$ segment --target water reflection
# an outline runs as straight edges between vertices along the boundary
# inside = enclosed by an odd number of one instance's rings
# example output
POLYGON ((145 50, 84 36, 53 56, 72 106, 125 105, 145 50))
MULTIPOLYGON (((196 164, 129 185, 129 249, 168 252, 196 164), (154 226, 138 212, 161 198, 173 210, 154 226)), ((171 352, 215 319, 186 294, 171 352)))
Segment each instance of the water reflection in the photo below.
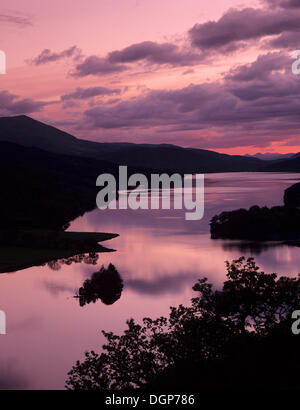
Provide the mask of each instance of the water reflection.
POLYGON ((177 294, 183 291, 186 286, 196 281, 199 275, 196 273, 187 273, 183 272, 172 276, 172 280, 170 280, 170 275, 160 276, 152 280, 138 279, 128 279, 126 282, 126 287, 140 294, 151 295, 162 295, 170 293, 177 294))
MULTIPOLYGON (((118 252, 110 253, 100 253, 95 265, 87 263, 89 255, 68 259, 56 258, 60 263, 30 268, 12 275, 0 274, 0 309, 7 313, 8 334, 0 339, 1 356, 17 361, 19 373, 24 374, 30 389, 64 388, 66 374, 76 358, 84 358, 84 351, 93 349, 97 351, 104 342, 100 330, 123 332, 126 320, 131 317, 138 318, 168 315, 170 306, 177 306, 181 303, 188 305, 194 295, 191 289, 198 278, 207 277, 215 286, 220 287, 224 280, 224 261, 236 259, 243 254, 248 257, 257 252, 257 248, 240 243, 236 244, 220 240, 210 240, 209 219, 222 211, 249 207, 256 204, 270 206, 281 204, 284 190, 299 180, 299 174, 236 173, 232 174, 205 175, 205 218, 200 221, 186 221, 180 210, 134 211, 130 210, 118 211, 93 211, 71 223, 70 230, 80 232, 116 232, 120 234, 111 244, 118 252), (124 290, 117 283, 109 296, 102 299, 109 302, 122 295, 118 302, 108 306, 98 299, 97 303, 86 303, 83 309, 73 295, 82 287, 86 279, 91 279, 94 272, 99 271, 102 265, 108 267, 110 263, 117 267, 124 281, 124 290), (29 325, 37 313, 42 318, 34 325, 29 325), (21 323, 28 324, 25 329, 21 323), (59 270, 50 269, 59 266, 59 270)), ((288 276, 297 275, 300 270, 300 248, 285 245, 273 246, 260 243, 262 252, 255 255, 257 263, 266 273, 275 272, 288 276)), ((21 385, 16 378, 15 388, 21 385)), ((14 383, 12 376, 11 381, 12 388, 14 383)), ((55 259, 52 255, 48 260, 55 259)))
POLYGON ((81 247, 75 250, 56 248, 58 249, 34 248, 29 248, 21 246, 19 247, 0 247, 0 273, 11 273, 22 270, 28 269, 35 266, 47 266, 53 270, 59 270, 63 264, 79 263, 83 262, 87 264, 97 264, 98 253, 111 253, 116 251, 114 249, 110 249, 96 243, 93 247, 89 246, 81 247))
POLYGON ((68 258, 59 259, 50 261, 43 265, 43 266, 47 265, 51 270, 57 271, 61 269, 63 265, 71 265, 74 263, 84 263, 90 265, 96 265, 98 261, 99 257, 99 253, 90 252, 92 253, 84 254, 79 254, 72 256, 68 258))
POLYGON ((281 241, 275 242, 262 242, 256 241, 258 242, 250 241, 251 242, 245 241, 235 241, 231 242, 221 241, 221 245, 224 250, 227 251, 231 251, 235 250, 239 251, 241 255, 248 254, 255 255, 259 255, 266 251, 272 249, 270 248, 282 247, 285 243, 281 241))
POLYGON ((8 360, 2 360, 0 363, 0 367, 1 371, 0 376, 0 390, 13 390, 18 389, 22 390, 28 388, 28 381, 25 376, 21 373, 15 360, 10 359, 8 360))
POLYGON ((123 281, 119 273, 114 265, 110 264, 106 270, 103 265, 98 272, 93 273, 92 278, 84 280, 83 286, 79 289, 77 297, 79 299, 79 303, 81 307, 92 302, 95 303, 99 298, 105 305, 111 305, 120 299, 123 288, 123 281))

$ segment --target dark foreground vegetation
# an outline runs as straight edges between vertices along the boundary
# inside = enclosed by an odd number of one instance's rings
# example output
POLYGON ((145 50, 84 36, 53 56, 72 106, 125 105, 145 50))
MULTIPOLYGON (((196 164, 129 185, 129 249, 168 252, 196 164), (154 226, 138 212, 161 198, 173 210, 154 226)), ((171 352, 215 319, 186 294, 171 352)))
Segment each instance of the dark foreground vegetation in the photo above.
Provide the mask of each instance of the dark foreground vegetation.
POLYGON ((299 373, 300 369, 299 348, 300 335, 296 336, 291 332, 292 312, 300 308, 300 278, 278 277, 275 273, 269 274, 260 271, 252 258, 246 260, 241 258, 231 263, 227 262, 227 278, 221 290, 216 290, 204 279, 200 279, 192 289, 198 293, 189 307, 181 306, 172 308, 169 317, 161 317, 154 320, 145 317, 141 326, 132 319, 127 322, 127 328, 123 334, 117 335, 110 332, 102 332, 107 340, 102 353, 87 352, 84 362, 78 361, 69 373, 66 385, 68 389, 81 390, 119 390, 142 389, 150 392, 159 391, 214 391, 251 392, 259 390, 300 390, 299 373))
POLYGON ((290 207, 300 207, 300 183, 297 183, 293 185, 285 190, 284 197, 284 202, 285 206, 290 207))

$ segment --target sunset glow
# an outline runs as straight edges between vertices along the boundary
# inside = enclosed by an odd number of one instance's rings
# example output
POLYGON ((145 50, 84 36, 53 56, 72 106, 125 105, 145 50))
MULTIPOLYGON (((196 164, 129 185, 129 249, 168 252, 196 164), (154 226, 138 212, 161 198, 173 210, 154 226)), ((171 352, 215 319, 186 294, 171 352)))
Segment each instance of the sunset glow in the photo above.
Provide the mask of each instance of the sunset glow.
POLYGON ((299 18, 300 10, 289 1, 251 1, 244 5, 238 0, 216 0, 207 4, 196 0, 177 1, 171 0, 122 0, 58 1, 14 0, 13 5, 7 0, 2 0, 0 12, 1 36, 0 48, 7 55, 7 74, 0 76, 0 116, 24 114, 58 127, 80 138, 98 141, 126 141, 140 143, 169 143, 189 147, 196 147, 234 154, 254 154, 258 152, 274 152, 287 153, 300 151, 299 133, 300 77, 292 74, 291 68, 293 61, 290 54, 299 48, 300 42, 299 18))

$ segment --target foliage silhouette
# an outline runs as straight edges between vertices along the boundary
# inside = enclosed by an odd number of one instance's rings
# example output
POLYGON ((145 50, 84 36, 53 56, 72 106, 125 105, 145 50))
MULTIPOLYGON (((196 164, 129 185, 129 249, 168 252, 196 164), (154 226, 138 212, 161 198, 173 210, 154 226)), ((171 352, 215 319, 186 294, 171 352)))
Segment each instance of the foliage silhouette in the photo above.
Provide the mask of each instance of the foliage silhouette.
POLYGON ((284 191, 284 202, 285 206, 292 208, 295 207, 299 207, 300 205, 300 184, 299 182, 295 184, 294 184, 288 188, 284 191))
POLYGON ((121 277, 116 269, 114 265, 110 264, 106 270, 103 265, 100 270, 92 275, 91 279, 87 279, 79 290, 77 296, 79 299, 80 306, 84 307, 83 306, 92 302, 95 303, 99 298, 105 305, 110 305, 116 302, 121 296, 123 288, 123 282, 121 277))
POLYGON ((223 212, 215 216, 211 219, 210 226, 211 235, 212 239, 243 239, 266 240, 279 240, 298 239, 300 230, 300 210, 296 208, 281 206, 277 206, 270 208, 266 207, 252 206, 249 210, 241 209, 223 212))
POLYGON ((63 265, 71 265, 74 263, 83 263, 91 265, 96 265, 100 255, 94 252, 89 252, 91 253, 85 254, 83 253, 72 256, 68 258, 64 258, 50 261, 45 264, 43 264, 43 266, 47 265, 50 269, 56 271, 60 270, 63 265))
POLYGON ((300 275, 296 278, 282 277, 278 278, 276 273, 266 274, 259 269, 253 258, 242 258, 227 264, 227 279, 224 283, 222 290, 214 290, 205 278, 198 281, 193 288, 199 295, 191 300, 191 306, 172 307, 169 317, 161 317, 154 320, 145 317, 141 326, 132 319, 127 322, 128 327, 121 336, 102 331, 107 340, 102 353, 87 352, 84 362, 78 361, 68 374, 67 389, 84 390, 119 390, 142 388, 150 391, 169 390, 182 392, 194 389, 198 391, 239 390, 251 391, 262 389, 300 389, 299 375, 300 368, 298 356, 299 340, 291 331, 291 313, 300 308, 300 275))

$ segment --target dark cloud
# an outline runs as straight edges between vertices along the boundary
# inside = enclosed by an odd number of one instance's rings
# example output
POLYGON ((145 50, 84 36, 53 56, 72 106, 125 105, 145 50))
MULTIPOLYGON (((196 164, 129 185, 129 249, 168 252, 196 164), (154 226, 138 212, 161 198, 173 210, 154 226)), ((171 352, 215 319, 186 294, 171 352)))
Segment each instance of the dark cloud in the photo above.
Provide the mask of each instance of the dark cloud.
POLYGON ((75 46, 60 52, 53 52, 48 49, 43 50, 37 57, 31 60, 32 65, 40 65, 70 57, 78 61, 70 74, 76 77, 82 77, 90 75, 95 75, 99 76, 119 73, 131 69, 134 63, 142 62, 147 65, 167 65, 171 67, 187 67, 206 62, 212 54, 229 54, 245 48, 254 43, 255 40, 262 40, 262 46, 269 48, 287 48, 295 47, 300 39, 300 0, 262 0, 263 8, 230 9, 218 20, 197 24, 189 30, 188 35, 189 42, 184 47, 180 47, 176 44, 168 42, 164 43, 159 43, 148 41, 133 44, 120 50, 114 50, 103 57, 94 55, 83 58, 79 49, 75 46))
POLYGON ((28 62, 30 63, 37 66, 46 64, 51 62, 55 62, 61 60, 65 58, 69 58, 71 57, 77 59, 81 56, 81 51, 77 46, 73 46, 69 48, 60 52, 53 52, 49 49, 44 49, 38 56, 28 62))
POLYGON ((201 56, 199 53, 187 52, 180 50, 178 46, 171 43, 166 43, 160 44, 150 41, 146 41, 136 44, 134 44, 122 50, 109 53, 108 60, 113 63, 129 63, 144 60, 151 64, 166 64, 174 66, 186 66, 196 64, 201 60, 201 56))
POLYGON ((280 35, 267 40, 263 43, 263 47, 265 48, 272 49, 287 49, 294 50, 299 48, 300 42, 300 31, 298 32, 286 32, 280 35))
MULTIPOLYGON (((282 138, 291 138, 300 131, 299 115, 300 103, 300 76, 293 75, 291 71, 293 60, 283 51, 290 48, 297 49, 300 43, 300 0, 262 0, 263 8, 230 9, 218 20, 195 25, 188 32, 189 43, 184 48, 170 42, 160 43, 146 41, 131 45, 122 49, 113 51, 102 57, 93 55, 77 61, 71 75, 78 77, 93 75, 100 76, 121 73, 136 67, 139 63, 150 72, 160 66, 177 67, 186 67, 184 73, 191 73, 190 67, 206 62, 213 62, 212 56, 232 53, 252 45, 259 49, 281 50, 259 56, 254 62, 237 66, 228 71, 221 80, 209 83, 195 84, 176 90, 143 90, 140 96, 124 101, 117 98, 111 98, 108 103, 97 101, 96 96, 115 94, 121 94, 120 90, 112 90, 102 87, 79 88, 60 97, 66 106, 71 107, 83 100, 89 99, 89 109, 84 112, 82 126, 97 134, 99 129, 105 130, 106 135, 112 136, 116 129, 121 130, 127 135, 142 135, 144 139, 147 134, 159 139, 184 138, 194 146, 199 135, 204 148, 224 148, 247 145, 267 146, 272 141, 278 141, 282 138)), ((34 61, 38 65, 68 57, 77 58, 78 50, 75 46, 58 54, 45 49, 34 61)), ((19 109, 17 105, 32 104, 46 104, 29 100, 21 100, 17 97, 11 95, 7 106, 10 110, 19 109)))
POLYGON ((81 107, 80 103, 77 101, 70 99, 71 100, 66 99, 68 100, 61 100, 63 101, 63 105, 62 106, 64 109, 79 108, 81 107))
POLYGON ((122 90, 118 89, 110 89, 106 87, 103 87, 99 86, 101 87, 77 88, 74 92, 61 96, 61 100, 65 101, 66 100, 74 99, 78 99, 82 100, 91 98, 97 96, 120 94, 122 90))
MULTIPOLYGON (((146 65, 156 66, 167 65, 171 67, 187 67, 206 62, 211 54, 222 53, 229 54, 247 47, 256 40, 264 40, 264 47, 286 48, 296 44, 296 37, 300 37, 300 28, 299 24, 300 18, 300 0, 273 0, 265 0, 263 4, 270 7, 259 8, 229 9, 218 21, 210 21, 201 24, 197 24, 189 30, 188 35, 189 42, 184 47, 180 47, 176 44, 168 42, 164 43, 159 43, 148 41, 133 44, 120 50, 114 50, 103 57, 95 55, 87 56, 76 63, 71 75, 77 77, 82 77, 90 75, 95 75, 99 76, 119 73, 131 69, 135 63, 142 62, 146 65)), ((75 46, 61 52, 53 52, 48 49, 43 50, 41 54, 32 60, 32 64, 39 65, 69 57, 76 58, 82 57, 79 49, 75 46)))
POLYGON ((235 50, 241 46, 245 42, 252 40, 259 39, 266 36, 280 35, 284 32, 300 32, 300 10, 280 9, 260 9, 246 8, 241 10, 231 9, 226 13, 217 21, 212 21, 201 24, 196 24, 189 32, 190 38, 193 45, 203 51, 209 51, 213 52, 217 51, 230 52, 235 50))
POLYGON ((279 140, 285 137, 291 136, 300 131, 299 113, 300 107, 300 77, 292 74, 291 69, 291 61, 288 56, 282 53, 270 53, 259 57, 251 64, 242 65, 233 69, 221 82, 198 84, 175 90, 161 90, 151 91, 139 97, 109 106, 102 104, 85 111, 85 116, 91 129, 138 129, 151 132, 155 131, 156 135, 163 132, 167 135, 173 134, 175 142, 177 133, 185 133, 194 131, 203 136, 198 144, 207 147, 229 147, 253 144, 266 147, 272 140, 279 140))
MULTIPOLYGON (((224 99, 221 103, 225 102, 225 93, 219 85, 215 84, 203 84, 201 85, 191 85, 182 89, 169 91, 161 90, 148 92, 146 95, 130 100, 121 102, 111 107, 101 105, 86 111, 85 114, 93 126, 101 128, 111 128, 132 127, 139 126, 143 127, 162 126, 188 126, 197 122, 197 128, 199 128, 202 121, 206 122, 210 119, 205 116, 210 109, 218 109, 218 100, 223 92, 224 99)), ((227 103, 234 104, 237 99, 228 93, 227 98, 227 103)))
POLYGON ((26 114, 41 111, 46 105, 50 104, 49 102, 37 101, 29 98, 25 99, 21 99, 16 95, 9 92, 5 90, 6 91, 0 91, 0 115, 7 115, 26 114))
POLYGON ((189 69, 187 70, 182 73, 183 75, 192 74, 195 72, 193 69, 189 69))
POLYGON ((82 62, 76 66, 73 75, 80 77, 88 75, 103 75, 121 72, 127 70, 131 67, 130 63, 143 62, 150 65, 156 64, 158 65, 181 66, 188 66, 197 64, 204 58, 197 52, 181 50, 177 45, 170 43, 164 43, 160 44, 150 41, 146 41, 140 43, 134 44, 121 50, 112 51, 105 58, 94 56, 88 57, 82 62))
POLYGON ((257 60, 253 63, 242 65, 230 70, 225 77, 228 80, 240 81, 263 80, 269 77, 272 72, 290 69, 291 65, 291 59, 285 54, 281 52, 275 52, 262 55, 258 56, 257 60))
MULTIPOLYGON (((280 74, 273 76, 264 82, 254 81, 251 84, 247 83, 234 85, 230 87, 230 91, 241 100, 249 101, 263 99, 262 107, 263 111, 265 110, 270 113, 272 108, 279 116, 283 116, 287 115, 286 110, 281 102, 284 100, 284 104, 288 103, 289 110, 292 106, 292 100, 294 96, 299 96, 299 90, 297 89, 298 83, 293 76, 283 76, 280 74), (279 108, 283 112, 278 112, 279 108)), ((260 104, 256 103, 256 107, 258 108, 260 104)), ((297 102, 296 106, 298 106, 297 102)))
POLYGON ((266 4, 273 8, 276 7, 291 9, 296 8, 300 8, 300 0, 262 0, 262 4, 266 4))
POLYGON ((116 104, 116 103, 121 101, 120 98, 115 98, 117 99, 108 99, 110 100, 106 101, 106 104, 116 104))
POLYGON ((0 13, 0 22, 5 23, 9 23, 14 24, 20 26, 30 26, 32 25, 32 21, 30 17, 22 15, 17 14, 11 15, 13 14, 8 14, 0 13))
POLYGON ((99 57, 95 56, 88 56, 84 61, 77 65, 74 70, 71 74, 76 77, 82 77, 90 75, 105 75, 122 72, 122 71, 127 70, 128 67, 124 65, 118 64, 113 63, 104 58, 99 57))

